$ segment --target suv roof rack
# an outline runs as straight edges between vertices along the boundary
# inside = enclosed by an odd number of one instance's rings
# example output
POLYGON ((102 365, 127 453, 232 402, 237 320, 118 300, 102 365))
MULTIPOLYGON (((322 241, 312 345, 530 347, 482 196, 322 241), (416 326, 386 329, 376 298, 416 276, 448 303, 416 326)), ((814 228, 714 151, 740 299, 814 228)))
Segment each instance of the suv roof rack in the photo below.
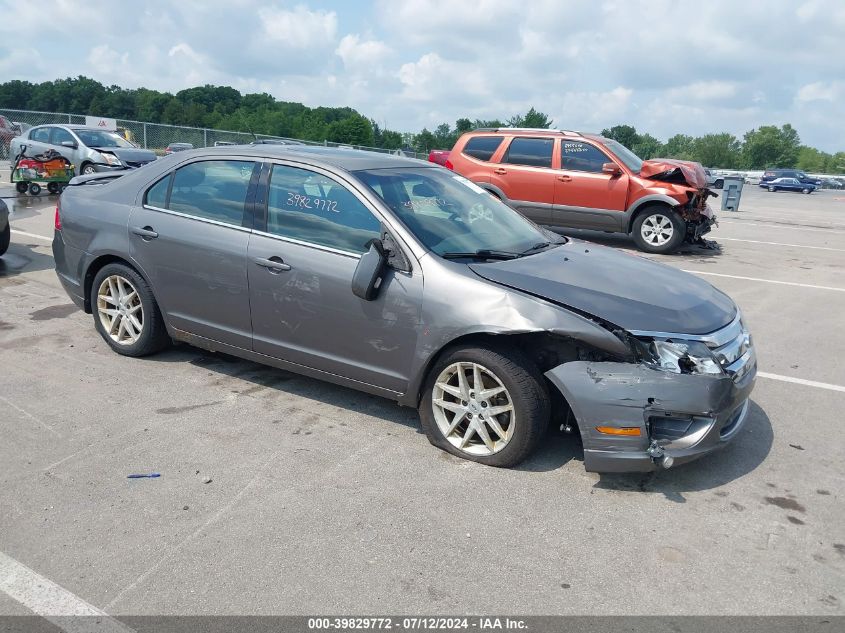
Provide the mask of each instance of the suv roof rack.
POLYGON ((580 132, 568 130, 564 130, 552 128, 511 127, 486 127, 484 128, 478 128, 473 131, 504 132, 510 131, 523 132, 544 132, 557 133, 572 136, 581 136, 580 132))

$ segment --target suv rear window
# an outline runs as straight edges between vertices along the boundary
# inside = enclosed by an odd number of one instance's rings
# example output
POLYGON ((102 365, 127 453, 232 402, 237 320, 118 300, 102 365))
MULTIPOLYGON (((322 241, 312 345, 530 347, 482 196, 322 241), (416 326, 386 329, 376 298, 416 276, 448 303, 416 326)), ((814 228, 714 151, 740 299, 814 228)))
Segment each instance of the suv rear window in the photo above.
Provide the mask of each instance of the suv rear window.
POLYGON ((554 140, 541 138, 514 138, 511 142, 506 153, 501 162, 509 164, 539 167, 551 167, 554 140))
POLYGON ((500 145, 504 137, 502 136, 478 136, 470 139, 463 149, 463 153, 477 159, 485 161, 489 161, 500 145))

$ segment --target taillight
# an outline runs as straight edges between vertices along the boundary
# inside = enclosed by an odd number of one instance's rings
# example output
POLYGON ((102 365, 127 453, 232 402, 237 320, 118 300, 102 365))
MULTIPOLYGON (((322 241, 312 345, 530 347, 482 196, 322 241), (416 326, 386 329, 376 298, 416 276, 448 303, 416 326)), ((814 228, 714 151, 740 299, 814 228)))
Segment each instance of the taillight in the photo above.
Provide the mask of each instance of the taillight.
POLYGON ((60 213, 60 206, 58 203, 55 210, 54 221, 54 226, 55 230, 60 231, 62 228, 60 213))
POLYGON ((447 169, 452 170, 454 170, 454 167, 450 160, 447 159, 444 165, 447 169))

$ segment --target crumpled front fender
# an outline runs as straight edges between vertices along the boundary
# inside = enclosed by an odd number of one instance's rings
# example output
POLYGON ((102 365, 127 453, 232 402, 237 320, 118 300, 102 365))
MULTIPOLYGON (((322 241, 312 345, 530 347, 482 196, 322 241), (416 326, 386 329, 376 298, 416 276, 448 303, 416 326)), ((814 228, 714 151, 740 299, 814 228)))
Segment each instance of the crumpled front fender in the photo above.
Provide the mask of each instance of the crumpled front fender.
POLYGON ((690 436, 668 444, 667 452, 680 464, 719 447, 734 437, 747 411, 746 401, 753 387, 756 369, 750 371, 737 383, 725 374, 719 376, 678 374, 652 369, 644 365, 631 363, 577 361, 561 364, 544 374, 560 391, 566 399, 578 424, 584 447, 585 468, 589 471, 617 472, 654 470, 656 466, 647 451, 652 440, 650 434, 654 420, 676 417, 691 420, 690 436), (598 426, 613 427, 639 427, 639 436, 609 435, 598 431, 598 426))

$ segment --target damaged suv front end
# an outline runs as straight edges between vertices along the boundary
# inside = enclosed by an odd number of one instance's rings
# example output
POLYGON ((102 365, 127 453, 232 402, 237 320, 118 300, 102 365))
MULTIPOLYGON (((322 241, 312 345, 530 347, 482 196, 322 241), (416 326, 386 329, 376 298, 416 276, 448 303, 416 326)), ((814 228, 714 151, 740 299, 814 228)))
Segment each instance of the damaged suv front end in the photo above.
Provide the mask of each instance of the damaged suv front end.
POLYGON ((641 331, 627 331, 635 362, 578 362, 566 363, 546 372, 546 376, 565 396, 578 423, 584 446, 585 470, 600 472, 649 471, 687 462, 723 446, 737 434, 745 421, 756 374, 756 357, 750 334, 738 312, 736 318, 726 327, 707 335, 641 331))

